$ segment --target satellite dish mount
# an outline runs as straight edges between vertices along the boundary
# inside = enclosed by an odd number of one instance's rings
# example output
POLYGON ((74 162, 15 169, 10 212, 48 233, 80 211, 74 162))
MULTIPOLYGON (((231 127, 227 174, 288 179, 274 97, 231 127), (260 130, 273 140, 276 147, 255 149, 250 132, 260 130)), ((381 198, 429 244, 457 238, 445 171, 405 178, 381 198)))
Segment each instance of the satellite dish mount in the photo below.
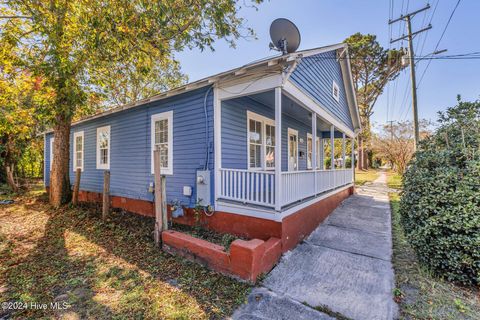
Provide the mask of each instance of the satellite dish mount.
POLYGON ((294 52, 298 49, 301 39, 299 31, 295 24, 287 19, 283 18, 278 18, 271 23, 270 30, 270 35, 272 42, 269 44, 269 48, 275 50, 282 52, 282 54, 286 54, 294 52))

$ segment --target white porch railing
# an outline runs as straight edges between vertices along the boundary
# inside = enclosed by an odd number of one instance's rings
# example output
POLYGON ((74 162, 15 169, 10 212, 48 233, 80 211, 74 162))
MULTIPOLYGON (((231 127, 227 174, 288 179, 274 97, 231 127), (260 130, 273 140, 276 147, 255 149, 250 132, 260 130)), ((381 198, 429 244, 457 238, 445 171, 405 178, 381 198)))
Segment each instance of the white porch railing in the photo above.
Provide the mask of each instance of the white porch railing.
POLYGON ((268 171, 254 171, 234 169, 220 169, 221 175, 221 180, 220 197, 226 199, 261 205, 271 207, 275 207, 275 173, 268 171))
MULTIPOLYGON (((220 198, 271 207, 275 207, 275 173, 268 171, 254 171, 234 169, 220 169, 221 175, 221 179, 220 198)), ((353 173, 351 168, 347 169, 323 170, 311 170, 282 172, 281 187, 282 188, 281 207, 348 184, 353 182, 353 173)))
POLYGON ((351 167, 350 169, 320 170, 292 171, 286 172, 282 172, 282 206, 313 196, 320 193, 328 191, 352 182, 353 176, 351 167))

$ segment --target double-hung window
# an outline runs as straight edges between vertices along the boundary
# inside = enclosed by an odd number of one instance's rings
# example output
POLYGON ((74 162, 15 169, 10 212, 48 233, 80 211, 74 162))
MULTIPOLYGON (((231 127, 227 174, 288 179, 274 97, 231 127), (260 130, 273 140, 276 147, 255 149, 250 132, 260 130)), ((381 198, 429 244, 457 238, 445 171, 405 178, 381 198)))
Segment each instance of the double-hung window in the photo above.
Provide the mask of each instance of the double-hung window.
POLYGON ((83 172, 84 168, 84 133, 85 132, 81 131, 79 132, 75 132, 73 137, 74 141, 73 165, 73 171, 76 171, 79 167, 83 172))
MULTIPOLYGON (((307 134, 307 169, 312 169, 313 165, 313 138, 312 134, 308 133, 307 134)), ((321 153, 320 144, 320 137, 316 136, 316 169, 320 168, 320 151, 321 153)))
POLYGON ((110 126, 105 126, 103 127, 97 128, 97 145, 96 149, 97 165, 97 169, 110 169, 110 147, 111 141, 110 130, 110 126))
POLYGON ((151 173, 154 174, 154 150, 160 150, 160 170, 161 174, 173 174, 173 111, 169 111, 153 115, 152 114, 151 121, 151 173))
POLYGON ((275 165, 275 146, 276 142, 274 120, 264 117, 252 112, 248 111, 247 114, 248 142, 248 169, 265 170, 274 169, 275 165))

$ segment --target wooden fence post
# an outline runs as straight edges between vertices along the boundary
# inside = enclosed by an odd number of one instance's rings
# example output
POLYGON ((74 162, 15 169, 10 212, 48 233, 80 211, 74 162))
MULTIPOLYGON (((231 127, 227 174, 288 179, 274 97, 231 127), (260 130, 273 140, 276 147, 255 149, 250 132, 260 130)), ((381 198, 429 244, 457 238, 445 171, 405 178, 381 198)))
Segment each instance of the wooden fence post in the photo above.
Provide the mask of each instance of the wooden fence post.
POLYGON ((78 197, 80 184, 81 174, 81 170, 82 169, 78 168, 76 170, 75 182, 73 191, 72 202, 73 205, 77 205, 78 201, 78 197))
POLYGON ((104 181, 103 196, 102 217, 103 220, 106 220, 107 217, 109 212, 110 202, 110 171, 106 170, 105 172, 104 170, 104 181))
POLYGON ((168 229, 167 215, 166 194, 166 181, 165 177, 161 175, 160 164, 160 151, 155 149, 154 154, 154 179, 155 187, 154 191, 155 199, 155 224, 154 237, 156 245, 161 245, 161 232, 168 229))

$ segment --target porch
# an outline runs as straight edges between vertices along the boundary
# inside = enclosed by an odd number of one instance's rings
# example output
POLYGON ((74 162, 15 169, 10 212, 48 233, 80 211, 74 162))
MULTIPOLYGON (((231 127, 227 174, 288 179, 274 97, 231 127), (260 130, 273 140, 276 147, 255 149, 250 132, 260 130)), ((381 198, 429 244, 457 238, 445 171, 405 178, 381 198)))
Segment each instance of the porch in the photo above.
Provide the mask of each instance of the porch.
MULTIPOLYGON (((261 212, 263 217, 291 212, 303 205, 352 185, 353 181, 353 145, 354 133, 346 124, 332 116, 329 112, 290 83, 257 91, 253 88, 248 88, 240 94, 235 88, 218 89, 215 110, 215 119, 221 119, 216 123, 215 130, 216 141, 215 202, 225 208, 243 207, 243 213, 247 210, 261 212)), ((350 115, 345 115, 346 123, 350 115)))

